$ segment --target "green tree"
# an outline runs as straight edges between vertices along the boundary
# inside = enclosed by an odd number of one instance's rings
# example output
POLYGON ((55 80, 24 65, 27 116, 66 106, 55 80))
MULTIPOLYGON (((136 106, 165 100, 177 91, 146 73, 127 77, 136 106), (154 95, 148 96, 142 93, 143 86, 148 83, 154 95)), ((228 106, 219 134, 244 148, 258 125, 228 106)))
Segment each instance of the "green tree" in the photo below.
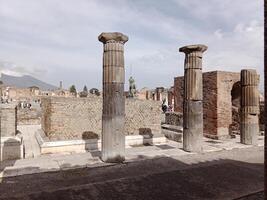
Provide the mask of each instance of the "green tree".
POLYGON ((69 89, 70 93, 72 93, 76 94, 77 93, 75 85, 71 85, 71 87, 69 89))

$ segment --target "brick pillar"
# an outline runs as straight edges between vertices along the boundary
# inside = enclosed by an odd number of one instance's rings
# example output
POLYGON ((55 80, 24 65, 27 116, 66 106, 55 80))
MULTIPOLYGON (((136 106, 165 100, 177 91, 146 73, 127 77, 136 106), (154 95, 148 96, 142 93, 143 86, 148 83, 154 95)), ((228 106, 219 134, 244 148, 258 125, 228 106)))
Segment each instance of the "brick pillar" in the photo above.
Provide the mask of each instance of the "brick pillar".
POLYGON ((203 126, 203 106, 202 99, 203 101, 202 74, 202 54, 207 50, 207 46, 203 45, 191 45, 185 46, 178 50, 185 53, 184 72, 184 91, 183 114, 183 150, 191 152, 200 152, 202 148, 203 126))
POLYGON ((128 40, 127 36, 117 32, 111 33, 102 33, 98 36, 99 41, 103 43, 104 50, 103 57, 103 100, 102 123, 102 160, 105 162, 123 162, 125 158, 125 137, 124 133, 125 117, 125 108, 124 85, 125 80, 124 57, 124 45, 128 40))
POLYGON ((256 70, 249 69, 247 70, 241 70, 241 98, 240 119, 240 133, 241 143, 245 144, 249 144, 256 145, 258 137, 259 131, 259 90, 258 92, 259 77, 257 74, 256 70))

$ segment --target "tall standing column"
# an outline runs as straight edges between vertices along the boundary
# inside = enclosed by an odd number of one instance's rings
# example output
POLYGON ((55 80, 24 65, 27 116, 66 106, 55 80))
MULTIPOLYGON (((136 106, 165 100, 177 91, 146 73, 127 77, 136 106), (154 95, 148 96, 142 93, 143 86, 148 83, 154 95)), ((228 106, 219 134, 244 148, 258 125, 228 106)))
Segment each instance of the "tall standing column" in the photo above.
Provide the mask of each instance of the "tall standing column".
POLYGON ((203 101, 202 74, 202 54, 207 50, 207 46, 203 45, 191 45, 185 46, 180 48, 179 51, 185 53, 184 72, 184 91, 183 114, 183 150, 191 152, 200 152, 202 149, 203 125, 203 106, 202 99, 203 101))
POLYGON ((241 118, 240 125, 240 131, 241 143, 245 144, 249 144, 256 145, 258 137, 259 131, 259 90, 258 92, 259 77, 257 74, 256 70, 248 69, 244 70, 241 70, 241 101, 240 120, 241 118))
POLYGON ((127 36, 117 32, 110 33, 101 33, 98 38, 100 42, 102 42, 104 46, 103 61, 103 100, 102 123, 102 160, 105 162, 123 162, 125 158, 125 137, 124 133, 125 115, 125 108, 124 85, 125 80, 124 57, 124 45, 128 40, 127 36))

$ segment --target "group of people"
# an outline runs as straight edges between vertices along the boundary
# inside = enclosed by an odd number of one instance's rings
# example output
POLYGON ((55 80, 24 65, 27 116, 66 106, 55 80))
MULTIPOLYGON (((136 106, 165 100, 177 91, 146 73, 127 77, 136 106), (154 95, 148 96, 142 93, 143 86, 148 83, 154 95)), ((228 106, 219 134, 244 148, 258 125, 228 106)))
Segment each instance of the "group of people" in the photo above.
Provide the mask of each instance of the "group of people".
POLYGON ((162 110, 164 113, 169 112, 173 112, 173 106, 172 105, 168 105, 166 99, 163 99, 162 106, 162 110))
POLYGON ((25 102, 19 102, 18 106, 21 108, 25 108, 24 109, 26 108, 31 109, 31 105, 32 107, 31 103, 25 102))

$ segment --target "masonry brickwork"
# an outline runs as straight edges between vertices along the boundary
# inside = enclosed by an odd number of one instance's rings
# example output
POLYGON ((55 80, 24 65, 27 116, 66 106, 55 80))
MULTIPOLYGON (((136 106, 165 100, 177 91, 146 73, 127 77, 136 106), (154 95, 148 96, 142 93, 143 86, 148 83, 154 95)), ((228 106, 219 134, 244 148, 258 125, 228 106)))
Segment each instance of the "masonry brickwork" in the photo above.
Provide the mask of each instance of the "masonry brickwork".
MULTIPOLYGON (((41 99, 42 114, 41 125, 42 123, 42 128, 48 137, 52 140, 81 139, 83 135, 83 133, 88 132, 101 136, 102 110, 102 98, 97 96, 91 96, 87 98, 45 97, 41 99)), ((126 99, 125 104, 125 135, 151 134, 156 135, 161 133, 161 102, 149 100, 126 99)))
MULTIPOLYGON (((231 92, 233 88, 234 84, 238 84, 240 80, 240 73, 229 72, 221 71, 203 72, 203 108, 204 130, 204 135, 208 137, 217 139, 229 136, 230 128, 232 123, 232 97, 231 92)), ((174 78, 174 110, 177 112, 183 112, 183 94, 184 80, 183 76, 174 78)))
POLYGON ((18 109, 17 110, 17 124, 20 125, 37 125, 41 123, 41 110, 36 108, 30 108, 32 109, 24 108, 20 108, 18 109))

